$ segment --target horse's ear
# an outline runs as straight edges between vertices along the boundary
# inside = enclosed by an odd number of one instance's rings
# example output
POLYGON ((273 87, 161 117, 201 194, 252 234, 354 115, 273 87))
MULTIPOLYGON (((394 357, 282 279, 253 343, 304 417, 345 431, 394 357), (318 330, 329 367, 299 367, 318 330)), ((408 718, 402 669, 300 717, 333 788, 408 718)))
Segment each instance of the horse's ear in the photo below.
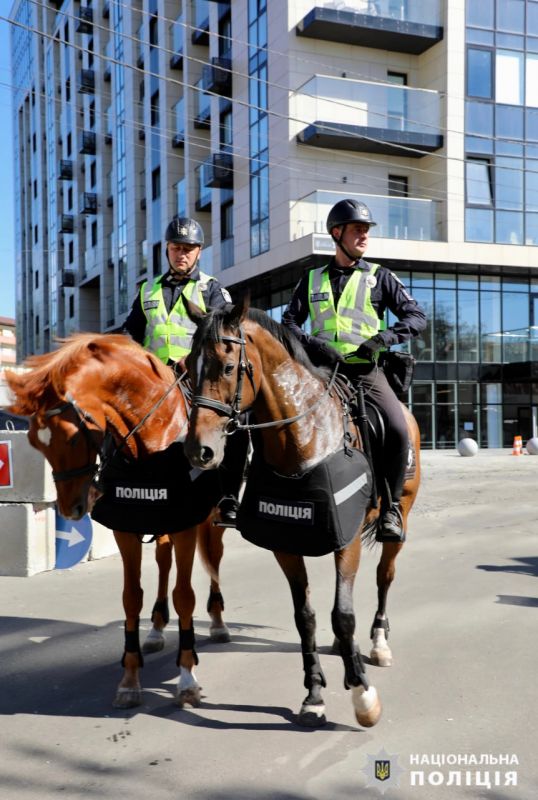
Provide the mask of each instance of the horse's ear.
POLYGON ((246 316, 250 306, 250 291, 246 291, 242 297, 233 307, 226 317, 226 321, 232 326, 239 326, 246 316))
POLYGON ((184 305, 187 312, 187 314, 191 321, 198 325, 199 325, 205 315, 202 309, 197 305, 191 301, 186 298, 183 298, 184 305))

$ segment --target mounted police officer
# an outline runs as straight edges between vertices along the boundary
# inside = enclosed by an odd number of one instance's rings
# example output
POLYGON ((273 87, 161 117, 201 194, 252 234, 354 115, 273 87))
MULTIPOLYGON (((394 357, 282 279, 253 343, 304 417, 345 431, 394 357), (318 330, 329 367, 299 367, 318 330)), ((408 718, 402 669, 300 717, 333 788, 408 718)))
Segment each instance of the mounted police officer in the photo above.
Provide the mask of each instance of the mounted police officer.
MULTIPOLYGON (((232 301, 229 292, 213 277, 203 272, 199 267, 199 260, 204 241, 204 234, 201 225, 194 219, 175 216, 168 225, 165 234, 168 271, 151 282, 143 282, 121 330, 154 354, 166 364, 173 366, 189 355, 195 324, 189 319, 183 300, 188 299, 205 311, 223 306, 232 301)), ((240 447, 238 439, 233 448, 228 447, 221 474, 225 495, 219 504, 221 520, 228 525, 235 525, 237 506, 236 498, 241 482, 247 443, 240 447)))
POLYGON ((385 437, 383 451, 384 475, 387 489, 383 501, 381 523, 381 540, 386 541, 402 541, 405 537, 399 503, 402 493, 408 457, 408 432, 401 405, 378 362, 380 351, 415 337, 426 327, 426 315, 394 274, 386 268, 362 259, 368 244, 370 228, 376 225, 369 209, 363 202, 345 198, 334 205, 327 218, 327 229, 336 245, 336 254, 326 267, 312 269, 304 275, 296 287, 282 320, 301 340, 315 364, 339 365, 339 370, 353 381, 360 381, 366 397, 380 409, 385 425, 385 437), (388 308, 398 319, 393 325, 383 330, 381 323, 388 308), (312 334, 307 334, 301 327, 310 318, 312 334))

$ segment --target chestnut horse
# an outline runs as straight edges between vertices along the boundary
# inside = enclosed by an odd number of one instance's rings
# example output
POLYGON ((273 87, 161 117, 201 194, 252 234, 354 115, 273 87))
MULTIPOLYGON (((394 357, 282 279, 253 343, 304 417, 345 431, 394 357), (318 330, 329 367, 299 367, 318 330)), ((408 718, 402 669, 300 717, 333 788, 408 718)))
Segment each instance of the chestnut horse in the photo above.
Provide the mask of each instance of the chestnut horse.
MULTIPOLYGON (((354 435, 354 444, 360 443, 352 421, 345 433, 345 397, 337 392, 326 371, 314 368, 297 339, 286 329, 243 301, 230 310, 213 311, 206 315, 189 303, 189 315, 199 324, 193 339, 189 368, 195 393, 185 448, 186 455, 194 466, 210 469, 220 465, 227 436, 239 428, 251 428, 260 437, 264 462, 280 476, 300 477, 317 465, 341 451, 346 439, 354 435), (252 409, 256 424, 241 424, 239 412, 252 409)), ((339 651, 343 659, 346 689, 351 687, 355 716, 361 726, 375 725, 381 715, 381 705, 376 689, 367 682, 363 660, 354 639, 355 622, 352 594, 361 551, 360 531, 373 528, 380 509, 369 507, 370 497, 367 491, 363 512, 351 503, 351 541, 340 549, 333 547, 336 570, 336 588, 332 624, 339 651)), ((316 649, 314 612, 309 601, 308 579, 303 556, 284 547, 279 551, 265 542, 264 546, 272 550, 289 583, 301 645, 307 693, 298 716, 299 724, 316 726, 325 722, 325 709, 320 690, 326 685, 316 649)), ((403 544, 384 542, 377 570, 378 604, 371 632, 373 643, 371 661, 385 667, 392 663, 392 655, 387 642, 388 624, 386 613, 387 594, 395 574, 395 560, 403 544)), ((406 481, 401 503, 405 528, 419 486, 419 431, 413 416, 405 409, 410 438, 417 460, 414 477, 406 481)), ((290 516, 305 515, 303 502, 283 508, 290 516)), ((241 531, 241 506, 238 526, 241 531)))
MULTIPOLYGON (((27 362, 30 371, 20 374, 6 372, 6 379, 16 399, 11 409, 16 413, 30 416, 29 442, 43 454, 52 467, 57 493, 57 507, 63 516, 77 520, 91 511, 100 495, 93 482, 99 456, 102 469, 108 457, 103 450, 104 441, 111 437, 115 451, 139 462, 166 449, 172 442, 184 438, 188 422, 186 403, 173 371, 129 338, 122 335, 77 334, 64 341, 57 351, 30 357, 27 362)), ((219 584, 219 566, 223 550, 222 541, 223 529, 212 525, 210 511, 217 498, 208 495, 207 508, 188 512, 198 515, 195 524, 179 532, 157 538, 156 557, 159 569, 158 593, 152 616, 153 627, 144 646, 144 653, 162 649, 164 642, 162 631, 168 620, 167 596, 173 546, 177 568, 173 602, 179 618, 179 653, 177 663, 181 671, 177 689, 177 704, 199 704, 200 690, 193 671, 197 658, 194 647, 193 616, 195 599, 191 581, 194 554, 197 545, 204 565, 210 576, 210 593, 208 605, 211 638, 217 641, 229 641, 229 632, 222 618, 223 602, 219 584)), ((123 603, 125 614, 125 648, 122 661, 124 669, 113 704, 116 708, 127 708, 142 704, 140 669, 143 663, 138 630, 143 601, 141 582, 142 545, 140 536, 124 530, 113 530, 123 564, 123 603)), ((184 487, 186 508, 190 500, 188 487, 184 487)), ((178 493, 182 492, 182 478, 178 476, 178 493)))

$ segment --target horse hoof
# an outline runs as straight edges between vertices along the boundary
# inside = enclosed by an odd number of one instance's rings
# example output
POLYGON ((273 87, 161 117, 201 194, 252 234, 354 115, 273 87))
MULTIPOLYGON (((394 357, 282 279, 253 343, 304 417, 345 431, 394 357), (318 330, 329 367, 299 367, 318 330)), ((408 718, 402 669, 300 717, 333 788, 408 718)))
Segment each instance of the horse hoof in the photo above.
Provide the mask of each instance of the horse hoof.
POLYGON ((201 704, 201 687, 192 687, 190 688, 179 691, 176 696, 176 704, 182 708, 187 705, 197 709, 201 704))
POLYGON ((372 727, 379 721, 382 709, 380 700, 375 687, 371 686, 366 691, 363 686, 352 687, 353 703, 357 722, 363 727, 372 727))
POLYGON ((209 629, 210 639, 212 642, 219 643, 227 643, 231 641, 231 638, 229 630, 225 624, 217 626, 218 625, 211 625, 209 629))
POLYGON ((142 705, 142 690, 139 688, 133 688, 121 687, 117 689, 116 695, 112 704, 114 708, 126 709, 136 707, 142 705))
POLYGON ((388 667, 392 666, 393 661, 392 654, 389 648, 372 648, 370 655, 370 661, 372 665, 383 667, 388 667))
POLYGON ((159 652, 164 648, 166 640, 162 631, 152 628, 143 644, 142 649, 143 654, 149 654, 159 652))
POLYGON ((321 704, 314 705, 310 704, 303 704, 298 715, 297 716, 296 721, 299 726, 311 728, 321 727, 326 724, 325 705, 321 704))

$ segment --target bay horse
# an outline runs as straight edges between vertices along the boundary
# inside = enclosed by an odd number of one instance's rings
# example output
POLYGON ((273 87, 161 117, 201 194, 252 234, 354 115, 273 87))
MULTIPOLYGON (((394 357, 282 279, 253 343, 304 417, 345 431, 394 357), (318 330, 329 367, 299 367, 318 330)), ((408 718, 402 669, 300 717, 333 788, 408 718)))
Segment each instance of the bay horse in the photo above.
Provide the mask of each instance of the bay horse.
MULTIPOLYGON (((173 371, 127 336, 114 334, 105 335, 80 333, 61 341, 61 347, 49 353, 31 356, 26 363, 30 371, 20 374, 6 371, 6 379, 15 399, 12 409, 15 413, 30 416, 29 441, 50 462, 57 491, 57 507, 64 517, 77 519, 99 507, 99 492, 94 482, 98 459, 105 462, 104 442, 113 439, 113 449, 138 464, 167 449, 173 441, 184 438, 188 422, 186 401, 173 371)), ((191 583, 192 568, 196 545, 210 578, 209 612, 211 638, 216 641, 229 641, 229 632, 222 618, 223 602, 219 584, 219 566, 223 553, 222 530, 211 523, 212 495, 208 492, 206 508, 191 510, 196 522, 168 535, 157 537, 156 558, 159 570, 158 592, 152 615, 153 627, 144 645, 143 652, 154 652, 164 645, 163 629, 168 621, 168 578, 174 549, 177 571, 172 597, 179 620, 179 651, 177 661, 180 671, 176 697, 177 704, 199 705, 200 691, 193 669, 198 662, 194 645, 193 616, 195 598, 191 583)), ((123 563, 123 603, 125 614, 125 646, 122 660, 123 672, 113 703, 114 707, 129 708, 142 704, 140 669, 143 663, 138 630, 143 601, 141 582, 142 538, 129 531, 115 529, 114 534, 123 563)), ((183 490, 185 508, 190 504, 189 487, 183 490)), ((183 493, 180 475, 176 492, 183 493)))
MULTIPOLYGON (((216 468, 222 459, 225 442, 235 429, 247 427, 258 435, 266 464, 279 476, 300 477, 339 451, 349 434, 343 426, 345 400, 328 379, 328 371, 314 367, 296 337, 261 311, 248 308, 248 301, 243 300, 231 309, 222 309, 205 314, 189 303, 188 313, 197 325, 188 362, 194 398, 185 451, 192 464, 205 469, 216 468), (240 422, 239 413, 250 409, 257 422, 245 425, 240 422)), ((381 704, 375 687, 368 683, 360 650, 354 641, 355 621, 352 594, 361 551, 361 531, 372 531, 379 513, 367 496, 362 514, 356 509, 350 542, 340 549, 333 548, 336 571, 336 587, 332 618, 333 631, 344 666, 346 688, 350 688, 356 719, 360 725, 368 727, 376 724, 381 714, 381 704)), ((309 601, 309 588, 303 553, 289 552, 286 542, 283 551, 264 543, 274 554, 289 583, 301 645, 307 693, 297 718, 299 724, 315 727, 325 723, 325 708, 321 690, 326 684, 316 649, 314 612, 309 601)), ((388 644, 387 594, 395 574, 395 559, 404 544, 384 542, 377 570, 378 604, 371 631, 372 647, 370 658, 372 663, 388 667, 392 662, 392 654, 388 644)), ((418 427, 410 412, 403 407, 417 462, 414 476, 406 481, 401 502, 405 530, 409 512, 416 496, 420 480, 418 427)), ((258 516, 262 517, 266 511, 299 517, 310 513, 303 502, 279 505, 259 501, 258 516)), ((237 527, 242 533, 241 516, 243 499, 237 527)), ((354 444, 359 443, 356 428, 354 444)))

